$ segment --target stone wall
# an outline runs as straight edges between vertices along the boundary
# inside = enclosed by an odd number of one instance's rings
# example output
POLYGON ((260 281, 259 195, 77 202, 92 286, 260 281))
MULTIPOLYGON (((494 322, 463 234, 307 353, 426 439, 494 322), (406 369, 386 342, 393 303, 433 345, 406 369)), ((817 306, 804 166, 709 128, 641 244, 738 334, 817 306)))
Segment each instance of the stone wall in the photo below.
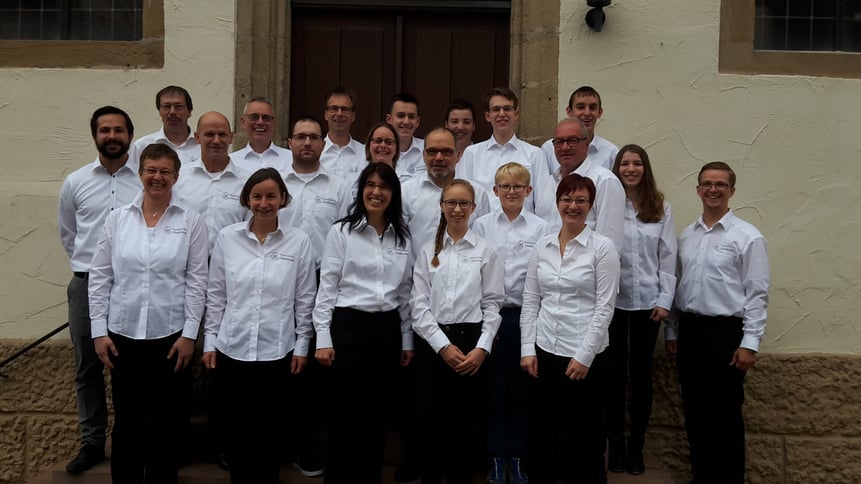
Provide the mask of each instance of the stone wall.
MULTIPOLYGON (((747 426, 748 478, 751 483, 861 483, 861 357, 818 354, 772 355, 764 354, 747 378, 745 411, 747 426)), ((3 370, 8 377, 0 381, 0 484, 23 483, 58 461, 72 456, 78 449, 77 418, 73 388, 73 358, 70 343, 61 340, 46 343, 3 370)), ((687 449, 675 370, 663 351, 658 351, 655 364, 655 403, 646 449, 679 482, 687 482, 687 449)), ((5 358, 27 342, 19 340, 0 340, 0 358, 5 358)))

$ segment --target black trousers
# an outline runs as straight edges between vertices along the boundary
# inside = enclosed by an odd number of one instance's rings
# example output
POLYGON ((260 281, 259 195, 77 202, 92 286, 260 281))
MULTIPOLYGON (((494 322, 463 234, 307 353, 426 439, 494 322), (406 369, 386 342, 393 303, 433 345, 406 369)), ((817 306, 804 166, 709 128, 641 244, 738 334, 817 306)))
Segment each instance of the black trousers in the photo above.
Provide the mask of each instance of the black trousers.
POLYGON ((652 365, 654 350, 660 324, 650 318, 651 310, 628 311, 616 309, 609 329, 609 346, 607 350, 609 362, 606 397, 606 432, 611 438, 624 436, 627 378, 630 371, 630 416, 631 426, 628 446, 631 450, 642 451, 647 427, 651 413, 653 396, 652 365))
POLYGON ((330 375, 332 404, 332 410, 329 415, 329 441, 324 482, 328 484, 355 483, 380 483, 390 413, 395 406, 407 404, 395 400, 396 377, 401 355, 400 316, 396 310, 380 313, 369 313, 349 308, 336 307, 333 314, 331 332, 335 356, 330 375))
POLYGON ((283 411, 291 382, 290 368, 293 352, 288 353, 284 358, 271 361, 242 361, 233 359, 218 351, 216 358, 216 368, 212 371, 216 398, 215 407, 223 434, 224 452, 230 467, 231 483, 236 484, 277 484, 278 478, 280 444, 283 440, 279 418, 283 411))
POLYGON ((529 390, 530 414, 528 447, 530 484, 555 484, 558 477, 562 477, 566 483, 603 484, 607 482, 604 460, 605 436, 603 426, 602 393, 607 367, 606 351, 596 356, 585 379, 576 382, 564 374, 571 358, 548 353, 536 346, 539 378, 530 378, 529 390))
POLYGON ((743 327, 741 318, 729 317, 710 317, 681 312, 678 340, 677 364, 681 386, 686 429, 690 448, 692 471, 695 483, 741 483, 744 479, 745 455, 745 433, 742 409, 744 398, 743 384, 746 373, 729 364, 743 337, 743 327))
POLYGON ((112 481, 116 484, 176 484, 178 464, 181 458, 182 439, 187 419, 186 412, 191 384, 190 366, 175 373, 176 357, 167 359, 170 349, 179 337, 180 332, 164 338, 149 340, 137 340, 109 333, 119 355, 110 357, 114 367, 111 373, 115 421, 112 436, 112 450, 111 465, 112 481))
MULTIPOLYGON (((486 417, 489 400, 486 361, 474 376, 460 376, 423 340, 417 344, 421 355, 420 380, 422 404, 422 421, 421 440, 423 444, 422 484, 439 484, 443 475, 453 484, 463 484, 472 483, 473 456, 482 455, 486 437, 486 417)), ((465 354, 474 349, 481 333, 481 323, 460 323, 448 325, 440 325, 452 344, 456 346, 465 354)))

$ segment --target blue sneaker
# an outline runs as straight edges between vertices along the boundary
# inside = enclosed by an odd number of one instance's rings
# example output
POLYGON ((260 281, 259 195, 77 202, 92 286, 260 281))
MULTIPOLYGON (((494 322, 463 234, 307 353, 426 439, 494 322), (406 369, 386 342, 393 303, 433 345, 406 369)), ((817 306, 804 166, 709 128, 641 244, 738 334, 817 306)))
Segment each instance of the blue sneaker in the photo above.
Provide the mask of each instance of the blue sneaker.
POLYGON ((528 484, 528 477, 525 472, 522 468, 521 459, 519 458, 511 458, 507 460, 508 473, 509 471, 510 484, 528 484))
POLYGON ((499 457, 492 457, 490 461, 490 466, 487 480, 489 484, 506 484, 506 477, 505 462, 503 458, 499 457))

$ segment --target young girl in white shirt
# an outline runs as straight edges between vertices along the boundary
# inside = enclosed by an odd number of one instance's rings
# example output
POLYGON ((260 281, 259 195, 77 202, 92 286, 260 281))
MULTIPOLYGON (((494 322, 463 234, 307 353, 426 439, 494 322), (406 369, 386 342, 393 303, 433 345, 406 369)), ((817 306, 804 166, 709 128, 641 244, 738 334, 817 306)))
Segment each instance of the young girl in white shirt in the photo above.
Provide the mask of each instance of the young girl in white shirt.
POLYGON ((454 484, 472 482, 471 455, 485 436, 480 425, 487 407, 487 387, 482 365, 490 351, 500 323, 499 310, 504 298, 504 268, 496 253, 488 243, 469 229, 468 223, 475 206, 475 191, 466 180, 455 179, 443 190, 440 202, 442 212, 435 240, 420 251, 415 265, 412 294, 413 328, 424 341, 419 347, 423 364, 421 379, 424 432, 423 439, 427 446, 422 455, 426 459, 422 466, 422 483, 439 483, 443 474, 454 484))
POLYGON ((395 392, 398 366, 408 366, 413 356, 413 342, 409 306, 411 275, 409 231, 403 219, 400 184, 393 168, 386 164, 374 162, 367 165, 358 178, 359 193, 349 213, 329 230, 321 262, 320 286, 313 315, 317 338, 316 359, 325 367, 331 367, 330 391, 332 410, 328 416, 329 430, 325 483, 380 483, 389 418, 397 405, 409 405, 408 401, 398 400, 395 392))
POLYGON ((213 371, 216 400, 215 408, 224 432, 225 456, 229 464, 232 483, 276 483, 278 478, 278 448, 284 437, 272 428, 282 414, 291 380, 289 376, 303 371, 312 333, 311 319, 316 289, 314 261, 309 238, 297 229, 278 224, 278 212, 290 199, 285 183, 275 168, 263 168, 251 175, 242 190, 239 202, 253 213, 251 220, 227 226, 220 233, 212 252, 207 296, 203 361, 206 368, 213 371))

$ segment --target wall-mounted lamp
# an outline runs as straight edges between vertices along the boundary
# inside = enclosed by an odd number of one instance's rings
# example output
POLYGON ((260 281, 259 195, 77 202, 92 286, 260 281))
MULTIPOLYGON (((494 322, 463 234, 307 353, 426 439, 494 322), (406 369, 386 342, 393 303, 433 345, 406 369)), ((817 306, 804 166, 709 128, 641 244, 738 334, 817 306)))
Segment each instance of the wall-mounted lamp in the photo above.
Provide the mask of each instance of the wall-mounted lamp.
POLYGON ((609 6, 612 0, 587 0, 587 5, 592 8, 586 13, 585 20, 586 24, 593 30, 597 32, 601 31, 606 18, 603 8, 609 6))

